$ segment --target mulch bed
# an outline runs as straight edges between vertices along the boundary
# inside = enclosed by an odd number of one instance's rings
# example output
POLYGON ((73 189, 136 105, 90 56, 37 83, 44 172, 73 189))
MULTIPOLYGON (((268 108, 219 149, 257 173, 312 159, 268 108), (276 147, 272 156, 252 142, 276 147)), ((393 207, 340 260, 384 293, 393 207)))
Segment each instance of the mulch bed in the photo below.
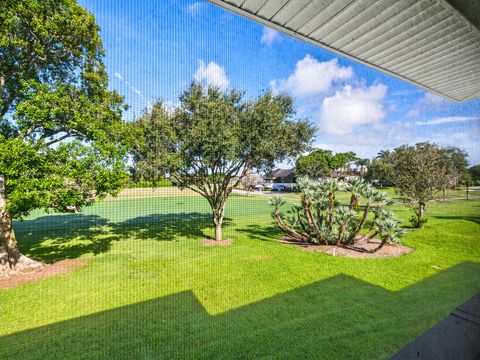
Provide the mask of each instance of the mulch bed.
POLYGON ((51 264, 46 264, 42 266, 28 269, 11 274, 6 277, 0 276, 0 289, 6 289, 13 288, 17 286, 41 280, 54 276, 67 273, 72 271, 78 267, 86 264, 86 259, 67 259, 51 264))
MULTIPOLYGON (((334 256, 339 256, 355 258, 389 258, 398 257, 413 251, 414 249, 398 244, 387 244, 380 250, 374 253, 367 253, 330 245, 323 245, 307 244, 296 241, 289 240, 287 237, 279 240, 284 244, 297 246, 308 252, 322 252, 334 256)), ((373 239, 371 242, 359 245, 356 246, 368 250, 376 248, 379 244, 380 240, 373 239)))
POLYGON ((202 245, 207 246, 227 246, 232 244, 233 242, 234 241, 230 239, 220 240, 222 241, 217 241, 213 239, 203 239, 201 242, 202 245))

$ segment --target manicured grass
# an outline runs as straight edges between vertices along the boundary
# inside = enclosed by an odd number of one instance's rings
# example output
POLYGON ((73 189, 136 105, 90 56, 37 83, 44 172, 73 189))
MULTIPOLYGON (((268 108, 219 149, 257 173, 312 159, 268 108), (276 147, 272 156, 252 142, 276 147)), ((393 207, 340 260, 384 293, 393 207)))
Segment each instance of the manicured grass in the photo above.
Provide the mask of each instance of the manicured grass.
MULTIPOLYGON (((424 230, 410 230, 403 242, 417 251, 396 259, 351 259, 306 252, 298 248, 281 244, 277 241, 281 234, 272 227, 269 208, 264 197, 232 196, 227 206, 224 237, 234 239, 233 246, 204 248, 199 242, 203 237, 212 235, 208 205, 202 198, 194 196, 168 196, 103 202, 77 215, 46 215, 39 212, 24 222, 15 224, 22 252, 48 263, 63 258, 85 257, 89 264, 70 273, 0 292, 0 355, 5 358, 13 354, 20 359, 109 358, 312 358, 387 358, 446 315, 480 289, 480 200, 433 203, 429 209, 429 221, 424 230)), ((395 205, 394 210, 406 223, 410 215, 406 208, 395 205)))

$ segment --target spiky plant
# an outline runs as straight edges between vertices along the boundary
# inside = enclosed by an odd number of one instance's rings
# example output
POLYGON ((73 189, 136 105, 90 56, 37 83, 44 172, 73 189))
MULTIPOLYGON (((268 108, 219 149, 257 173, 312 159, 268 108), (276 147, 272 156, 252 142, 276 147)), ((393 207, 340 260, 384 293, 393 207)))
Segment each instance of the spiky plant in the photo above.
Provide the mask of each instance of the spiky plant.
POLYGON ((350 204, 349 205, 350 209, 358 210, 360 194, 364 191, 367 186, 367 185, 363 180, 358 177, 353 177, 344 182, 344 187, 345 191, 349 191, 351 194, 350 204))
POLYGON ((381 242, 377 248, 370 251, 375 252, 381 249, 385 244, 390 243, 400 243, 401 237, 405 234, 405 230, 401 228, 398 220, 394 217, 390 216, 377 222, 378 228, 378 236, 381 240, 381 242))
POLYGON ((368 241, 376 237, 380 238, 383 244, 396 241, 403 234, 399 224, 392 212, 382 207, 390 202, 389 197, 372 186, 359 179, 351 179, 346 182, 342 182, 335 179, 325 179, 317 182, 307 178, 300 178, 298 182, 300 187, 300 204, 292 206, 285 216, 279 208, 285 203, 281 198, 275 197, 268 202, 275 208, 272 214, 275 220, 275 225, 287 234, 289 238, 299 241, 320 244, 332 244, 354 248, 357 242, 368 241), (341 190, 352 192, 348 206, 337 204, 335 197, 336 193, 341 190), (371 212, 375 213, 371 228, 361 237, 360 234, 364 228, 368 217, 371 212), (362 198, 365 202, 362 214, 359 204, 362 198))

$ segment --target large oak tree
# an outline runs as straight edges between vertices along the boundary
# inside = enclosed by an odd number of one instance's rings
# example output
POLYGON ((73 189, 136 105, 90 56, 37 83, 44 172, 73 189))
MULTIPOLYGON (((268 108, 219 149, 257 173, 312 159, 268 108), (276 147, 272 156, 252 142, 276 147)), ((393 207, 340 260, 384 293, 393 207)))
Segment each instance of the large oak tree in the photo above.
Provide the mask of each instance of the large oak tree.
POLYGON ((160 176, 166 173, 170 174, 181 187, 191 189, 204 197, 208 202, 212 210, 212 220, 215 230, 215 240, 222 240, 222 227, 226 201, 233 188, 252 170, 263 171, 272 168, 275 162, 296 156, 307 149, 315 129, 305 120, 295 120, 292 100, 289 96, 277 95, 267 92, 251 101, 244 98, 244 94, 236 90, 224 91, 214 87, 206 87, 199 83, 194 82, 180 96, 180 105, 174 110, 166 108, 160 100, 136 122, 142 130, 143 136, 139 140, 134 155, 136 171, 154 176, 160 176))
POLYGON ((20 254, 13 229, 13 219, 25 217, 32 209, 39 208, 56 211, 66 211, 88 205, 110 193, 115 193, 125 181, 124 158, 128 150, 128 132, 121 116, 124 107, 123 98, 114 91, 108 91, 108 79, 103 62, 104 53, 98 27, 93 16, 73 0, 4 0, 1 5, 0 18, 0 271, 8 271, 36 264, 31 260, 20 254))

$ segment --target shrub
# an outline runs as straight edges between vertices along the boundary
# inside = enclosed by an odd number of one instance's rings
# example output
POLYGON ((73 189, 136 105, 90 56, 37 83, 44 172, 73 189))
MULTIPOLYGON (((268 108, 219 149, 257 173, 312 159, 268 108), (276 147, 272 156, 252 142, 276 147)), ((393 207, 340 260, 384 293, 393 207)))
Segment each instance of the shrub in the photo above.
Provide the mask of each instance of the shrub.
POLYGON ((167 180, 160 180, 156 181, 144 181, 134 182, 130 183, 128 187, 131 188, 153 188, 164 187, 168 187, 172 186, 172 182, 167 180))
POLYGON ((404 232, 399 221, 392 212, 383 207, 392 201, 385 193, 379 191, 372 186, 357 178, 352 178, 346 181, 339 181, 335 179, 328 179, 316 181, 306 178, 301 178, 297 180, 300 187, 301 197, 301 205, 294 205, 284 214, 280 209, 284 202, 281 197, 273 197, 269 202, 274 208, 272 215, 275 221, 275 226, 287 234, 288 238, 296 241, 317 244, 342 246, 361 251, 368 251, 355 245, 377 238, 381 240, 379 246, 368 252, 376 252, 387 243, 398 243, 404 232), (343 205, 336 201, 336 194, 340 191, 349 191, 351 195, 349 205, 343 205), (368 229, 364 231, 369 213, 373 213, 374 217, 372 222, 368 229), (362 197, 366 203, 362 212, 359 204, 362 197))

